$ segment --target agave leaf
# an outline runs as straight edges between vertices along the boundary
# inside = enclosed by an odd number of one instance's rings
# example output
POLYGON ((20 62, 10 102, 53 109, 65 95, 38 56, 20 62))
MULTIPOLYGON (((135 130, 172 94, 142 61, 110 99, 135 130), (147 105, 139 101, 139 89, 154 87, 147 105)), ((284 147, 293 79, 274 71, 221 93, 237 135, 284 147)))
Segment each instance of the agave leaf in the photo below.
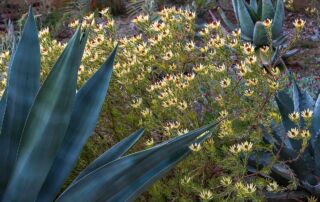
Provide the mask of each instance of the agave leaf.
POLYGON ((116 47, 107 60, 100 68, 83 86, 77 93, 75 103, 73 107, 70 123, 62 143, 49 173, 38 197, 38 201, 52 201, 60 190, 60 189, 72 170, 78 159, 80 153, 87 140, 92 133, 94 129, 106 95, 112 73, 113 65, 117 49, 116 47))
POLYGON ((262 0, 262 11, 261 20, 263 21, 267 19, 273 19, 275 14, 274 13, 274 8, 271 0, 262 0))
MULTIPOLYGON (((302 91, 296 83, 294 80, 293 87, 293 94, 294 106, 294 110, 297 112, 301 112, 307 109, 313 110, 314 106, 314 101, 313 99, 307 91, 302 91)), ((301 126, 304 126, 305 124, 303 119, 301 116, 300 121, 301 126)))
POLYGON ((238 6, 239 8, 238 4, 238 0, 232 0, 232 3, 234 11, 238 26, 239 26, 239 19, 238 6))
POLYGON ((9 79, 8 79, 5 111, 1 130, 0 141, 0 146, 1 150, 0 155, 0 172, 2 176, 0 179, 0 199, 11 174, 17 153, 19 142, 24 125, 32 103, 40 85, 40 49, 37 30, 35 20, 33 16, 31 6, 29 12, 21 37, 20 41, 10 60, 9 71, 9 79))
POLYGON ((294 48, 296 49, 293 49, 289 51, 288 51, 284 54, 282 56, 283 59, 287 59, 287 58, 291 57, 296 54, 300 51, 298 48, 294 48))
MULTIPOLYGON (((174 167, 183 159, 190 153, 190 149, 188 147, 184 147, 173 153, 171 153, 171 158, 167 159, 154 167, 153 169, 147 172, 136 180, 130 184, 130 185, 123 189, 113 197, 109 199, 108 197, 108 200, 116 202, 119 201, 134 201, 134 199, 138 197, 145 189, 154 183, 154 182, 162 177, 170 170, 174 167)), ((196 141, 198 144, 204 141, 210 134, 209 132, 208 134, 203 136, 196 141)))
MULTIPOLYGON (((286 133, 291 129, 296 127, 295 123, 292 122, 289 117, 289 114, 293 112, 294 110, 294 105, 291 99, 286 93, 280 92, 279 92, 276 97, 276 101, 278 106, 279 111, 281 115, 282 120, 282 124, 285 130, 285 134, 286 133)), ((297 140, 291 139, 286 136, 286 139, 288 139, 291 145, 287 144, 288 149, 292 149, 292 147, 295 151, 299 151, 301 147, 301 140, 297 140)))
POLYGON ((314 151, 315 167, 315 175, 320 176, 320 160, 319 162, 320 156, 320 146, 319 148, 320 142, 320 102, 320 95, 319 95, 314 108, 313 117, 312 122, 311 131, 313 135, 311 137, 311 145, 314 151))
POLYGON ((258 7, 257 0, 250 0, 250 5, 252 9, 253 9, 256 14, 258 10, 258 7))
POLYGON ((140 129, 112 147, 112 148, 108 150, 100 156, 85 168, 76 178, 73 183, 74 183, 79 180, 86 175, 98 168, 110 162, 119 158, 125 154, 140 138, 143 134, 144 133, 144 129, 140 129))
POLYGON ((245 35, 251 38, 253 37, 254 25, 254 23, 250 15, 248 10, 245 5, 244 0, 239 0, 238 3, 238 8, 239 22, 241 30, 245 35))
POLYGON ((282 35, 283 29, 283 23, 285 15, 284 4, 283 0, 277 0, 275 15, 274 16, 272 26, 272 33, 273 39, 275 39, 281 35, 282 35))
POLYGON ((269 43, 267 31, 265 27, 262 22, 258 21, 259 22, 256 22, 254 29, 253 38, 253 42, 256 46, 260 47, 258 46, 268 45, 269 43))
POLYGON ((232 23, 227 17, 222 9, 221 9, 219 6, 218 11, 222 19, 229 29, 232 31, 236 28, 235 27, 232 23))
POLYGON ((320 95, 319 95, 315 104, 314 110, 313 111, 312 128, 312 133, 315 134, 313 138, 315 138, 319 136, 320 132, 320 95))
POLYGON ((258 21, 259 19, 254 9, 246 2, 245 1, 245 5, 254 23, 258 21))
POLYGON ((139 186, 134 188, 132 192, 126 194, 122 201, 130 201, 135 197, 137 193, 144 189, 148 186, 150 181, 156 180, 160 176, 162 176, 167 167, 173 165, 173 161, 177 162, 181 160, 183 155, 188 151, 188 146, 195 141, 198 136, 214 127, 217 124, 211 124, 192 131, 184 135, 175 138, 149 149, 129 155, 111 162, 97 169, 70 186, 57 200, 58 202, 67 201, 104 201, 112 199, 114 197, 124 189, 131 186, 133 182, 137 182, 139 186), (137 180, 142 180, 146 183, 139 184, 137 180), (112 183, 112 189, 105 189, 112 183))
POLYGON ((84 47, 85 40, 80 40, 81 30, 79 27, 78 29, 49 74, 39 91, 32 106, 22 133, 22 137, 20 143, 16 165, 4 196, 4 201, 35 201, 37 196, 46 177, 49 172, 58 150, 65 135, 70 120, 72 108, 75 99, 78 67, 79 67, 84 47))
POLYGON ((258 0, 258 5, 257 14, 260 20, 261 20, 262 16, 262 0, 258 0))
POLYGON ((5 90, 1 98, 0 105, 0 131, 1 131, 3 120, 6 107, 7 95, 7 90, 5 90))
POLYGON ((279 35, 281 36, 277 36, 279 37, 273 40, 273 46, 276 47, 277 47, 284 44, 286 42, 287 38, 287 36, 283 35, 279 35))

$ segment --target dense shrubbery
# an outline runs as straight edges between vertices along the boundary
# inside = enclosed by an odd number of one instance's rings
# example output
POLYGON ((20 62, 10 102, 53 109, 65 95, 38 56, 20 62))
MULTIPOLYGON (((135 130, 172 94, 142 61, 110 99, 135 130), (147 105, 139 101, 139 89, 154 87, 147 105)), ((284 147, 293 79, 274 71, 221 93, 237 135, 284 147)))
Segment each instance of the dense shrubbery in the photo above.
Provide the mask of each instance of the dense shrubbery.
MULTIPOLYGON (((215 200, 249 199, 262 200, 264 191, 275 192, 293 190, 298 186, 293 179, 288 186, 281 186, 270 178, 261 178, 257 176, 269 176, 272 165, 279 160, 277 154, 272 152, 272 146, 264 143, 261 125, 269 126, 274 118, 277 122, 280 118, 275 106, 274 97, 278 91, 287 87, 288 77, 277 67, 262 64, 272 64, 273 47, 267 46, 256 48, 250 44, 241 42, 241 30, 235 30, 230 36, 222 33, 219 22, 214 22, 205 26, 200 32, 195 32, 195 13, 187 10, 172 8, 167 8, 158 13, 160 21, 153 21, 147 16, 137 16, 133 21, 137 34, 126 38, 118 38, 115 29, 114 20, 110 17, 108 9, 101 11, 103 23, 96 23, 93 14, 86 17, 81 27, 91 27, 91 32, 79 72, 78 83, 83 84, 95 71, 94 67, 101 65, 107 55, 119 40, 119 53, 109 91, 109 99, 105 104, 100 121, 95 132, 99 135, 108 135, 116 141, 139 127, 146 128, 147 137, 142 147, 149 147, 156 143, 184 133, 212 121, 220 120, 221 124, 212 137, 202 145, 191 145, 190 149, 197 153, 190 157, 165 179, 155 185, 141 199, 159 201, 179 199, 189 201, 199 197, 204 201, 215 200), (273 154, 271 164, 249 175, 247 170, 248 158, 256 151, 267 151, 273 154)), ((40 32, 42 77, 45 78, 65 45, 51 38, 49 30, 45 29, 40 32)), ((77 166, 82 167, 92 160, 90 156, 94 157, 101 151, 96 151, 96 145, 106 145, 106 141, 98 141, 90 146, 77 166)), ((9 54, 3 53, 0 66, 1 71, 9 61, 9 54)), ((69 26, 76 27, 80 21, 75 21, 69 26)), ((1 85, 4 90, 5 78, 1 85)))

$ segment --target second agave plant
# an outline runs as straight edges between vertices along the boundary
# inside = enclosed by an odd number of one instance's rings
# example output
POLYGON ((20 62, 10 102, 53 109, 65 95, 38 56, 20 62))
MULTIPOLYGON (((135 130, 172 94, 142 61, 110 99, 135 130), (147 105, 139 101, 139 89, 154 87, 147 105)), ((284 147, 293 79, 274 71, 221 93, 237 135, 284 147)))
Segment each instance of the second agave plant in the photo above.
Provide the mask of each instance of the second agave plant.
POLYGON ((232 0, 233 7, 234 11, 237 21, 237 26, 233 25, 227 18, 221 9, 219 10, 222 18, 227 26, 232 30, 239 28, 241 29, 241 36, 243 40, 251 42, 257 47, 266 45, 270 44, 266 27, 264 22, 270 23, 271 25, 273 45, 280 45, 285 41, 285 37, 283 35, 283 23, 285 15, 284 8, 284 4, 283 0, 271 1, 273 0, 250 0, 250 3, 248 3, 244 0, 232 0))

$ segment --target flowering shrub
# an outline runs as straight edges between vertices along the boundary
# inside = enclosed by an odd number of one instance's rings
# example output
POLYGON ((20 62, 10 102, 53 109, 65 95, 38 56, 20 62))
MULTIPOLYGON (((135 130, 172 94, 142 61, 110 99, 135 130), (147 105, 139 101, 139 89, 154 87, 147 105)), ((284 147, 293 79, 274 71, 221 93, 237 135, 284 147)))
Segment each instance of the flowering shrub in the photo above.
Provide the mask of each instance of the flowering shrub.
MULTIPOLYGON (((119 42, 119 53, 110 87, 108 100, 105 104, 96 133, 101 135, 108 134, 117 141, 122 135, 141 127, 145 127, 147 138, 141 147, 147 147, 200 126, 209 122, 220 121, 220 126, 203 145, 198 144, 190 145, 190 150, 197 153, 179 166, 170 176, 150 189, 149 193, 143 196, 146 200, 150 197, 155 200, 172 200, 176 198, 183 200, 198 197, 204 201, 236 198, 251 199, 262 198, 261 190, 275 191, 284 190, 276 182, 255 178, 259 174, 269 174, 271 165, 253 174, 247 174, 247 162, 250 155, 254 150, 270 150, 270 148, 262 143, 262 132, 259 125, 270 123, 270 119, 279 117, 273 105, 273 98, 277 90, 283 89, 286 85, 286 78, 277 67, 264 66, 260 60, 261 54, 265 60, 272 60, 272 47, 265 46, 257 50, 250 43, 242 43, 240 38, 241 30, 233 31, 231 36, 223 34, 218 21, 208 24, 199 32, 195 32, 195 13, 187 10, 172 8, 166 8, 159 13, 159 21, 151 21, 148 16, 137 16, 133 21, 137 31, 136 35, 123 38, 117 38, 114 21, 109 14, 108 9, 101 11, 103 23, 96 23, 93 14, 86 17, 82 24, 82 28, 90 27, 91 31, 79 72, 79 86, 90 77, 95 70, 104 60, 104 56, 111 52, 115 44, 119 42), (113 109, 107 107, 112 103, 113 109)), ((65 45, 51 38, 49 30, 45 29, 40 32, 41 48, 42 79, 47 75, 65 45)), ((8 53, 3 53, 0 65, 1 71, 9 61, 8 53)), ((77 27, 80 21, 73 21, 70 26, 77 27)), ((5 84, 5 78, 1 85, 3 91, 5 84)), ((83 167, 87 163, 81 162, 83 167)))

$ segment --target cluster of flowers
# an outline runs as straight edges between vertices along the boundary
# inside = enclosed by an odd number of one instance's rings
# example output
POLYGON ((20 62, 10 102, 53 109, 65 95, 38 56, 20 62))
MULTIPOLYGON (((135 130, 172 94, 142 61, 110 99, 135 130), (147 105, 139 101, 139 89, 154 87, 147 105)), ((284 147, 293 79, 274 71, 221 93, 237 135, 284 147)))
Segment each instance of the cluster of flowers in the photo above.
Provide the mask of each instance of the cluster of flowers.
MULTIPOLYGON (((156 22, 146 15, 141 15, 134 18, 132 22, 136 30, 135 35, 119 38, 116 33, 115 22, 111 17, 108 9, 101 10, 102 23, 97 23, 93 14, 86 16, 82 24, 83 29, 90 28, 91 30, 80 68, 78 80, 79 88, 95 71, 94 67, 99 67, 118 42, 120 46, 114 69, 114 75, 111 82, 107 106, 112 105, 112 111, 108 107, 102 111, 102 120, 108 119, 109 126, 103 127, 103 131, 107 128, 112 128, 111 135, 126 134, 140 126, 145 128, 148 136, 144 144, 147 148, 157 142, 177 135, 181 135, 208 122, 219 121, 220 123, 216 133, 220 141, 207 140, 205 144, 193 144, 189 147, 193 152, 198 152, 199 156, 177 169, 177 173, 188 174, 187 168, 197 165, 202 171, 208 162, 219 163, 219 161, 228 163, 220 165, 224 174, 229 173, 230 177, 221 179, 221 184, 226 187, 232 183, 232 179, 236 179, 236 191, 240 197, 249 197, 258 189, 253 183, 246 183, 245 178, 246 172, 245 168, 240 172, 229 163, 239 162, 238 154, 242 153, 249 154, 261 140, 261 132, 253 127, 267 119, 268 113, 272 108, 268 103, 276 91, 284 87, 286 82, 286 78, 277 67, 263 66, 260 60, 261 55, 268 60, 272 59, 272 47, 266 46, 258 49, 251 44, 241 42, 241 30, 237 29, 229 35, 222 33, 220 22, 215 21, 206 25, 199 31, 195 31, 195 13, 190 11, 173 7, 164 9, 158 13, 159 18, 156 22)), ((66 45, 58 42, 50 37, 49 29, 43 29, 39 34, 41 46, 42 81, 66 45)), ((214 198, 213 190, 221 185, 214 184, 212 188, 204 187, 202 182, 195 180, 193 187, 201 187, 200 198, 204 200, 210 200, 214 198)), ((0 69, 9 62, 9 53, 5 52, 0 57, 0 69)), ((204 177, 205 172, 196 172, 193 176, 210 180, 204 177)), ((278 190, 278 185, 267 183, 270 190, 278 190)), ((70 27, 75 28, 81 23, 76 20, 71 23, 70 27)), ((185 177, 182 184, 191 184, 191 178, 185 177)), ((295 26, 303 27, 305 21, 296 21, 295 26)), ((266 20, 264 24, 267 28, 272 24, 272 20, 266 20)), ((229 191, 223 191, 218 196, 223 198, 229 191)), ((5 80, 2 80, 1 89, 5 87, 5 80)), ((165 184, 161 189, 169 189, 165 184)), ((176 189, 180 184, 169 188, 176 189)), ((169 193, 175 193, 172 189, 169 193)))

